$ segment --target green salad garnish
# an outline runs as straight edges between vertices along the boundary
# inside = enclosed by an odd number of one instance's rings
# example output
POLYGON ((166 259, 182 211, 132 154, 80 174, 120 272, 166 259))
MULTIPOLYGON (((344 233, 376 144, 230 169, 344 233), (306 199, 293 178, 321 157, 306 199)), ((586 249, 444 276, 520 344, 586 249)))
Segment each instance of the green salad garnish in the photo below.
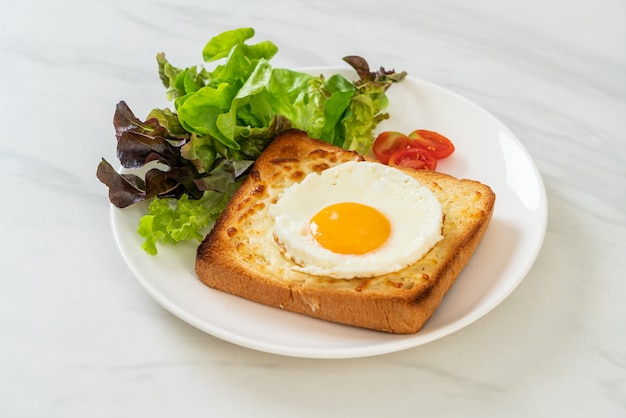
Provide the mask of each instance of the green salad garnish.
POLYGON ((300 129, 315 137, 344 148, 365 154, 371 149, 377 124, 389 117, 384 111, 388 103, 386 91, 394 83, 402 80, 407 73, 384 70, 371 71, 365 59, 357 56, 348 56, 343 58, 356 72, 355 82, 339 74, 326 77, 272 66, 269 61, 279 50, 270 40, 248 45, 255 33, 252 28, 240 28, 222 33, 209 40, 202 52, 203 65, 179 68, 171 64, 163 53, 157 54, 158 72, 174 109, 153 109, 144 121, 136 117, 125 102, 118 103, 114 114, 114 124, 117 140, 117 155, 124 170, 119 174, 104 158, 98 165, 97 176, 109 189, 109 200, 116 206, 122 208, 141 201, 150 200, 148 212, 140 221, 138 232, 145 240, 143 247, 150 254, 157 254, 157 243, 173 243, 191 239, 202 240, 204 230, 212 225, 245 177, 251 165, 276 135, 289 129, 300 129))

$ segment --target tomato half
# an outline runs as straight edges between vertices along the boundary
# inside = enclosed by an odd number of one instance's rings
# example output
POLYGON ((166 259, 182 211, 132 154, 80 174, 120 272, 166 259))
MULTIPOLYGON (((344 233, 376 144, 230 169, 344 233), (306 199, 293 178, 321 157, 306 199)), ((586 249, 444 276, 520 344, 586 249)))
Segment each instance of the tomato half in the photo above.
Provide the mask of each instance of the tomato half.
POLYGON ((437 164, 437 160, 428 152, 420 148, 404 148, 406 149, 401 149, 392 154, 388 162, 389 166, 413 168, 414 169, 425 169, 435 171, 437 164))
POLYGON ((372 150, 377 159, 384 164, 388 164, 389 158, 397 151, 401 149, 406 149, 409 143, 409 139, 405 134, 394 131, 386 131, 379 134, 373 143, 372 150))
POLYGON ((434 131, 422 130, 415 130, 408 135, 410 147, 416 147, 426 149, 434 158, 439 159, 447 157, 454 152, 455 148, 451 141, 446 137, 434 131))

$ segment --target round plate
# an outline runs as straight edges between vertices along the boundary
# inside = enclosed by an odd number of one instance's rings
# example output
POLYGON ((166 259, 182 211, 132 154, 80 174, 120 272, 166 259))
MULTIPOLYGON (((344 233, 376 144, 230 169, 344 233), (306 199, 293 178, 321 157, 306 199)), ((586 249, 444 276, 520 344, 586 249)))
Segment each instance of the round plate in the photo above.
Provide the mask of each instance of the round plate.
MULTIPOLYGON (((160 246, 158 256, 150 256, 141 249, 142 240, 136 231, 140 217, 146 213, 147 206, 144 202, 124 209, 111 208, 111 218, 115 239, 127 264, 140 283, 158 303, 186 322, 218 338, 249 348, 281 355, 311 358, 351 358, 384 354, 414 347, 442 338, 476 321, 502 302, 520 283, 534 262, 543 243, 547 222, 547 201, 543 182, 535 165, 522 145, 512 132, 492 115, 466 99, 443 88, 415 78, 408 77, 388 90, 390 119, 379 125, 380 130, 395 130, 408 133, 416 129, 434 130, 448 136, 457 148, 453 155, 439 162, 437 170, 457 177, 478 180, 492 187, 497 197, 492 221, 478 248, 433 316, 418 333, 410 335, 394 335, 336 324, 268 307, 209 288, 198 280, 194 271, 195 253, 198 242, 188 242, 173 246, 160 246)), ((354 78, 352 69, 328 68, 311 68, 303 70, 315 74, 332 74, 338 72, 354 78)))

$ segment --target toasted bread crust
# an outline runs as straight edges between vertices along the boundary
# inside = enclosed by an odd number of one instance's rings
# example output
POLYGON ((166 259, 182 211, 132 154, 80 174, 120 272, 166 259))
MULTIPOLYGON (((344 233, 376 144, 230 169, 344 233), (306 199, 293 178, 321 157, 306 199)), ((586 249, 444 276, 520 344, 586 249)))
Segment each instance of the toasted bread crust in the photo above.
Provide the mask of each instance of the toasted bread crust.
POLYGON ((357 154, 308 137, 304 132, 293 130, 276 137, 255 163, 249 176, 233 197, 212 230, 198 247, 195 269, 200 280, 208 286, 270 306, 330 321, 387 332, 404 334, 417 332, 432 315, 477 247, 491 219, 495 202, 495 195, 489 187, 473 180, 460 180, 438 172, 408 169, 404 171, 429 187, 441 202, 444 215, 443 232, 444 238, 424 257, 415 264, 400 271, 368 279, 331 279, 291 271, 291 261, 282 255, 280 246, 272 239, 272 221, 267 215, 267 206, 275 202, 282 190, 292 184, 300 181, 311 171, 320 172, 332 166, 351 160, 361 161, 365 158, 357 154))

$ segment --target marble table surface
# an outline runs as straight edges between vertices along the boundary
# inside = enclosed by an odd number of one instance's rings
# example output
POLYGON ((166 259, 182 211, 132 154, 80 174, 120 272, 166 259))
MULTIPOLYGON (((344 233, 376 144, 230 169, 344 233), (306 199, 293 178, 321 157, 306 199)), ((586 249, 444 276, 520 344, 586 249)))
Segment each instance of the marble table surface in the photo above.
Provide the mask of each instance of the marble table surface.
POLYGON ((309 0, 243 1, 118 1, 26 0, 18 2, 3 1, 0 14, 0 192, 1 224, 0 259, 0 417, 268 416, 279 417, 479 416, 484 417, 626 417, 626 2, 618 0, 432 1, 309 0), (543 246, 533 266, 514 292, 487 315, 457 332, 424 345, 392 353, 349 359, 311 359, 279 355, 246 348, 214 337, 181 320, 158 304, 135 279, 112 238, 107 190, 95 177, 95 168, 102 157, 115 162, 112 112, 119 99, 132 103, 140 115, 166 103, 153 58, 161 50, 174 62, 197 64, 205 42, 220 31, 245 26, 255 27, 258 38, 273 40, 280 48, 274 64, 285 67, 336 66, 344 55, 364 55, 372 63, 400 69, 458 93, 492 113, 516 134, 543 176, 550 213, 543 246))

